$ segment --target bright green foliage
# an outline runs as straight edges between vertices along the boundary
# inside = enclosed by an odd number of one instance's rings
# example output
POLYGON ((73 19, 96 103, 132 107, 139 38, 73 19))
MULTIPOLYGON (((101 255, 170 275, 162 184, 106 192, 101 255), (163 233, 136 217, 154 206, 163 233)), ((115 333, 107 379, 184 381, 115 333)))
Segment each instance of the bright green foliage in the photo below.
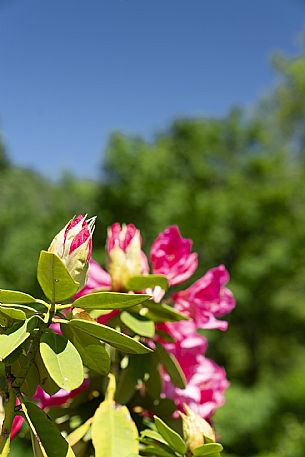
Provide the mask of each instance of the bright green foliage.
POLYGON ((71 342, 63 336, 60 335, 53 332, 43 333, 40 342, 40 353, 45 366, 50 376, 59 387, 67 391, 70 391, 77 388, 82 384, 84 377, 82 361, 78 352, 71 342))
POLYGON ((179 434, 174 431, 163 422, 160 418, 156 417, 155 418, 155 424, 157 429, 160 434, 170 446, 172 449, 180 454, 184 455, 187 449, 185 444, 183 440, 180 436, 179 434))
POLYGON ((53 303, 57 303, 66 300, 76 294, 79 288, 79 283, 74 281, 60 258, 55 254, 45 251, 41 251, 38 264, 37 277, 40 285, 47 298, 53 303))
POLYGON ((84 423, 74 430, 67 438, 71 446, 75 447, 84 439, 86 435, 90 435, 94 449, 96 457, 130 457, 138 454, 139 450, 138 432, 136 426, 131 417, 127 407, 118 405, 114 400, 116 389, 115 377, 109 374, 109 381, 104 400, 98 407, 95 412, 94 416, 90 418, 84 423))
POLYGON ((121 309, 128 308, 147 301, 151 296, 144 294, 139 295, 123 293, 111 292, 96 292, 89 295, 82 296, 73 302, 73 306, 82 308, 88 311, 91 310, 104 310, 121 309))
POLYGON ((210 457, 220 457, 220 453, 223 449, 222 445, 218 443, 208 443, 204 445, 193 450, 193 455, 197 457, 205 456, 210 457))
POLYGON ((146 319, 143 317, 134 315, 128 312, 125 311, 120 314, 120 318, 123 323, 136 334, 146 337, 151 338, 154 336, 155 332, 155 328, 154 323, 150 320, 146 319))
POLYGON ((139 291, 143 290, 147 288, 153 288, 157 286, 161 287, 165 292, 168 288, 168 281, 166 277, 162 275, 156 275, 152 274, 150 275, 144 275, 134 276, 130 278, 129 279, 126 284, 126 288, 130 290, 137 291, 139 291))
POLYGON ((83 332, 103 341, 124 352, 138 354, 142 354, 150 352, 151 350, 138 341, 107 326, 93 322, 78 319, 74 319, 67 324, 71 327, 76 331, 83 332))
POLYGON ((185 437, 183 438, 174 430, 162 420, 156 416, 154 418, 154 424, 157 429, 147 429, 142 431, 141 434, 140 440, 143 445, 141 451, 144 455, 166 457, 189 457, 194 456, 221 457, 222 448, 221 444, 215 442, 210 440, 202 445, 193 449, 188 448, 185 437))
POLYGON ((0 303, 5 304, 9 304, 13 303, 20 304, 26 304, 30 303, 35 302, 35 299, 30 295, 22 292, 10 290, 6 290, 0 289, 0 303))
POLYGON ((157 343, 156 349, 156 353, 159 358, 160 363, 164 366, 170 377, 173 384, 174 385, 182 389, 186 387, 186 382, 184 374, 177 360, 174 355, 167 351, 161 344, 157 343))
POLYGON ((110 358, 109 354, 105 348, 105 345, 98 339, 84 332, 77 331, 73 327, 66 324, 62 324, 61 328, 63 335, 71 341, 79 353, 83 361, 84 365, 102 375, 108 375, 110 368, 110 358))
MULTIPOLYGON (((110 327, 94 322, 84 308, 90 311, 118 308, 134 307, 146 302, 150 296, 138 294, 125 294, 105 292, 88 295, 85 300, 78 299, 71 305, 59 303, 74 295, 80 286, 71 277, 63 262, 57 256, 46 251, 42 251, 38 262, 37 277, 43 291, 50 304, 21 292, 0 289, 0 363, 0 393, 5 399, 4 419, 0 439, 0 456, 7 457, 10 452, 10 434, 15 413, 16 397, 20 402, 21 413, 25 418, 31 437, 34 457, 74 457, 74 452, 50 418, 37 406, 33 403, 25 401, 23 395, 33 397, 39 384, 48 395, 53 395, 60 389, 70 392, 81 386, 84 380, 84 364, 90 369, 102 375, 107 375, 110 369, 110 352, 115 347, 124 352, 141 354, 153 352, 137 340, 110 327), (63 335, 59 334, 50 329, 50 324, 61 322, 63 335), (71 306, 73 310, 65 316, 62 311, 71 306), (107 350, 104 341, 113 347, 107 350), (74 315, 83 317, 74 320, 74 315)), ((122 454, 126 455, 138 453, 137 428, 131 419, 127 407, 114 408, 113 398, 115 389, 113 377, 111 381, 106 398, 92 419, 93 443, 96 447, 96 457, 122 454), (100 424, 108 440, 100 442, 99 433, 100 424)), ((91 421, 87 421, 80 430, 72 435, 71 441, 77 444, 90 428, 91 421)))
POLYGON ((34 451, 34 457, 75 457, 74 453, 66 441, 60 433, 56 425, 52 421, 38 406, 31 402, 25 402, 23 408, 30 425, 31 432, 34 451))
POLYGON ((16 323, 14 324, 2 334, 0 334, 0 361, 4 360, 8 356, 17 348, 29 337, 32 330, 34 329, 37 322, 36 317, 28 319, 23 323, 16 323))
MULTIPOLYGON (((109 390, 105 400, 97 409, 93 418, 92 429, 92 438, 96 457, 128 457, 132 454, 137 453, 139 449, 138 438, 138 432, 136 427, 129 414, 128 409, 124 406, 120 407, 116 407, 113 400, 114 391, 109 393, 109 390)), ((110 378, 110 383, 114 382, 114 377, 110 378)))

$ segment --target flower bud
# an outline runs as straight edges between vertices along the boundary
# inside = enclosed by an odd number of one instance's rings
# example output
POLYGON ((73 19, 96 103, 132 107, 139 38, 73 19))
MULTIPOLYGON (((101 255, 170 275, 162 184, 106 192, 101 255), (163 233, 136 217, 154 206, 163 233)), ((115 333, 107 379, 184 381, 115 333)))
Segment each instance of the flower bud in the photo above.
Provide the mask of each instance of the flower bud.
POLYGON ((131 276, 138 275, 143 272, 143 254, 141 250, 141 238, 140 233, 133 224, 124 225, 123 223, 122 227, 117 223, 111 226, 108 230, 107 247, 109 266, 109 271, 112 282, 112 290, 117 291, 122 290, 131 276))
POLYGON ((54 238, 48 250, 50 252, 57 255, 65 265, 71 276, 75 281, 80 283, 80 288, 83 288, 86 282, 86 277, 91 256, 92 250, 92 237, 96 217, 86 220, 86 216, 80 215, 73 218, 54 238))
POLYGON ((188 449, 192 451, 196 448, 201 446, 207 442, 215 442, 215 434, 212 428, 208 422, 200 416, 192 411, 187 405, 183 405, 187 414, 181 413, 180 414, 183 424, 183 432, 185 441, 188 449))

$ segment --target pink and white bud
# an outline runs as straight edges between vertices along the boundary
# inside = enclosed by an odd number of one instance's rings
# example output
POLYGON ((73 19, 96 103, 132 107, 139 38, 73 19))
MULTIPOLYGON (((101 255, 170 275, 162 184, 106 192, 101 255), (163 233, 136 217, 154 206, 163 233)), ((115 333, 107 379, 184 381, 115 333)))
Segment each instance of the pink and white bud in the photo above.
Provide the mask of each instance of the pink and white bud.
POLYGON ((108 228, 108 236, 106 245, 108 256, 109 267, 108 269, 111 277, 112 285, 112 290, 117 291, 124 289, 127 282, 130 277, 143 273, 148 271, 148 266, 145 254, 142 252, 141 247, 142 242, 140 232, 133 224, 122 225, 122 228, 118 222, 108 228))
POLYGON ((47 251, 57 255, 65 265, 71 276, 75 281, 80 283, 80 288, 83 288, 86 282, 87 273, 92 251, 92 236, 95 225, 95 217, 86 220, 86 216, 80 215, 75 217, 56 235, 47 251))

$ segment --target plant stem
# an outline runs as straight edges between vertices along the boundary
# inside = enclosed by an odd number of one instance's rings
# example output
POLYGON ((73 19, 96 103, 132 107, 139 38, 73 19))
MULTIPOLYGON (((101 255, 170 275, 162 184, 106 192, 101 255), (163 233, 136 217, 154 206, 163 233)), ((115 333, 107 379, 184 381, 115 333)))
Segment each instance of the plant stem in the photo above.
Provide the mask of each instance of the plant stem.
POLYGON ((5 400, 5 404, 4 409, 5 414, 1 432, 0 441, 0 457, 8 457, 10 450, 10 435, 12 430, 12 426, 15 415, 16 395, 15 391, 11 385, 9 385, 8 390, 8 396, 5 400))

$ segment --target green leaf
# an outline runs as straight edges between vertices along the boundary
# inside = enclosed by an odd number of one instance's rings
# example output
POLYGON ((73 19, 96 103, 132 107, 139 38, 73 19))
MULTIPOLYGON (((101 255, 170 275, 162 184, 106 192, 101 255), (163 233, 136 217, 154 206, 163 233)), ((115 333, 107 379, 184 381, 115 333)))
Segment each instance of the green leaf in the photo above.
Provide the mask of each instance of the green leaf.
POLYGON ((24 404, 26 409, 24 412, 28 421, 30 421, 30 428, 37 434, 39 439, 38 443, 43 456, 52 457, 75 457, 74 453, 67 442, 64 438, 55 424, 37 405, 31 402, 25 402, 24 404))
POLYGON ((167 448, 164 446, 163 448, 162 445, 147 445, 142 451, 143 453, 152 455, 158 457, 176 457, 177 455, 168 448, 167 448))
POLYGON ((109 344, 117 348, 123 352, 129 353, 140 354, 151 352, 151 349, 148 348, 141 343, 130 337, 126 335, 121 333, 110 327, 100 324, 83 320, 77 319, 73 319, 67 325, 76 328, 109 344))
POLYGON ((141 336, 151 338, 154 336, 155 332, 155 327, 153 322, 141 316, 140 315, 136 316, 127 312, 128 311, 125 311, 120 314, 120 318, 123 323, 130 329, 135 333, 141 336))
MULTIPOLYGON (((117 407, 111 397, 113 392, 107 393, 105 401, 100 404, 93 417, 92 430, 92 440, 95 450, 95 457, 128 457, 132 454, 137 454, 139 451, 138 436, 138 432, 136 427, 130 416, 128 409, 125 406, 117 407)), ((110 389, 114 389, 112 385, 110 389)))
POLYGON ((39 383, 39 373, 35 363, 31 364, 27 373, 24 373, 24 367, 26 366, 28 358, 24 354, 20 354, 17 360, 13 363, 11 367, 12 373, 16 379, 15 378, 15 382, 20 388, 20 389, 26 396, 31 397, 35 394, 37 387, 39 383), (25 376, 24 380, 22 378, 25 376))
POLYGON ((205 456, 212 457, 220 457, 220 453, 223 449, 222 445, 218 443, 207 443, 209 444, 204 444, 204 445, 194 449, 193 451, 193 455, 197 457, 205 456))
POLYGON ((25 304, 1 304, 1 308, 5 309, 10 308, 14 309, 18 311, 23 311, 26 315, 26 317, 30 317, 38 313, 44 313, 48 311, 48 310, 47 306, 40 302, 33 302, 35 303, 25 304))
POLYGON ((150 369, 152 362, 151 354, 147 354, 143 355, 128 355, 128 366, 122 370, 118 378, 118 384, 115 396, 115 400, 120 404, 126 404, 133 396, 135 392, 135 388, 137 384, 143 382, 150 369))
POLYGON ((0 362, 4 359, 10 354, 18 347, 30 336, 30 332, 34 329, 37 324, 37 318, 31 318, 27 320, 22 324, 20 323, 13 324, 11 328, 7 329, 6 332, 0 335, 0 362))
POLYGON ((38 264, 37 277, 40 285, 46 297, 53 303, 58 303, 66 300, 75 294, 79 288, 79 283, 74 281, 66 268, 64 264, 58 256, 52 253, 45 251, 41 251, 38 264))
POLYGON ((160 362, 164 367, 168 373, 170 377, 173 384, 179 388, 184 389, 186 385, 185 375, 184 374, 175 356, 167 351, 160 343, 156 343, 156 354, 158 355, 160 362))
POLYGON ((1 306, 0 304, 0 313, 6 316, 11 319, 18 320, 26 320, 26 315, 24 311, 19 309, 16 309, 11 307, 1 306))
POLYGON ((85 423, 81 425, 68 435, 67 440, 70 446, 72 447, 74 446, 86 435, 90 428, 92 423, 93 418, 89 418, 85 423))
POLYGON ((137 275, 130 278, 129 279, 125 285, 128 290, 139 291, 146 289, 151 289, 157 286, 161 287, 162 289, 166 291, 168 289, 169 285, 167 278, 163 275, 158 275, 153 274, 149 275, 137 275))
POLYGON ((157 356, 153 352, 149 370, 149 377, 147 381, 146 382, 146 387, 148 391, 153 398, 158 399, 160 396, 162 389, 162 381, 158 363, 157 356))
POLYGON ((185 454, 187 449, 186 445, 184 441, 178 433, 173 430, 159 418, 156 416, 154 416, 155 425, 156 425, 158 431, 161 435, 163 437, 173 450, 183 455, 185 454))
POLYGON ((142 303, 147 301, 152 296, 143 294, 132 294, 113 292, 96 292, 81 297, 74 301, 72 305, 74 307, 78 307, 87 310, 103 310, 122 309, 131 307, 142 303))
POLYGON ((40 442, 39 442, 37 437, 34 434, 30 428, 30 433, 31 437, 33 454, 34 457, 48 457, 40 442))
POLYGON ((81 358, 78 352, 71 342, 65 337, 54 332, 47 332, 42 335, 40 345, 40 352, 42 359, 49 374, 53 380, 58 386, 67 391, 70 391, 77 388, 82 384, 84 377, 83 366, 81 358))
POLYGON ((17 291, 0 289, 0 303, 15 304, 25 304, 33 302, 35 302, 35 297, 34 299, 31 295, 21 292, 17 291))
POLYGON ((89 368, 104 376, 108 374, 110 369, 110 357, 106 349, 104 344, 98 339, 84 332, 80 331, 72 326, 65 324, 61 324, 61 328, 63 335, 71 341, 79 353, 81 357, 84 364, 89 368))
POLYGON ((151 302, 146 302, 148 303, 144 305, 147 309, 145 316, 150 319, 156 322, 172 322, 184 320, 189 320, 189 318, 175 310, 174 308, 166 304, 155 303, 151 302))
POLYGON ((157 432, 153 430, 147 429, 146 429, 141 432, 141 439, 145 437, 150 438, 154 440, 161 442, 159 443, 167 444, 167 443, 161 435, 157 432))
POLYGON ((43 361, 39 352, 40 351, 37 351, 35 359, 35 363, 39 373, 39 383, 40 385, 47 394, 51 396, 56 394, 60 389, 60 388, 52 379, 47 371, 43 361))

